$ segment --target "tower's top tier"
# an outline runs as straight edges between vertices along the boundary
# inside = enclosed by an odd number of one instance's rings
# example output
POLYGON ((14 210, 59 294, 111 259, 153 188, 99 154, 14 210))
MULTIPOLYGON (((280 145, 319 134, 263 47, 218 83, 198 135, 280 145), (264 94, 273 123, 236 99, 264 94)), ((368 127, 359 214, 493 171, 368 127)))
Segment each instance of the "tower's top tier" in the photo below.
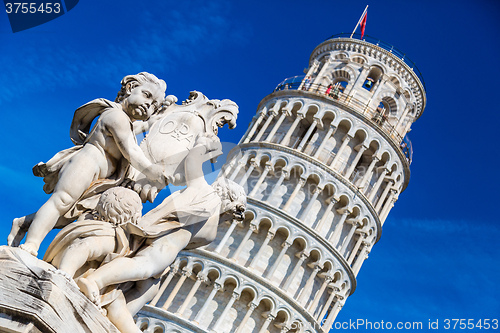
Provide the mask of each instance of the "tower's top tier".
MULTIPOLYGON (((407 115, 411 117, 412 122, 419 118, 425 108, 426 102, 425 84, 422 75, 416 66, 405 54, 389 44, 369 36, 364 36, 363 40, 357 39, 360 35, 354 35, 350 38, 351 34, 338 34, 332 36, 315 48, 310 56, 309 69, 316 67, 319 71, 315 74, 331 75, 335 81, 333 76, 344 75, 347 80, 354 80, 365 89, 357 90, 355 94, 360 99, 368 98, 370 101, 381 100, 381 105, 376 105, 385 108, 385 116, 394 116, 404 110, 394 110, 395 103, 399 107, 409 108, 407 115), (388 103, 383 103, 384 97, 388 103), (335 73, 340 70, 344 72, 335 73), (396 101, 391 101, 387 97, 396 101)), ((322 78, 316 77, 314 81, 319 85, 322 78)))

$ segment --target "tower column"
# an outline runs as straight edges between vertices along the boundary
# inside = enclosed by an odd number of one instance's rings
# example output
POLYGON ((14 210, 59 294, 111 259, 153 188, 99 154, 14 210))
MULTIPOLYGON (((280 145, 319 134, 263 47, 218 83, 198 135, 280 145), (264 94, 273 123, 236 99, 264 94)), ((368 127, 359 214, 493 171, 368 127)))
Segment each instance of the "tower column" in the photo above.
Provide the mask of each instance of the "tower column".
POLYGON ((265 248, 273 237, 274 237, 275 233, 270 230, 269 230, 264 241, 261 245, 257 253, 250 263, 249 267, 253 267, 257 261, 258 261, 262 254, 265 248))
POLYGON ((283 287, 284 290, 287 290, 294 279, 303 263, 309 256, 309 254, 303 251, 295 255, 299 257, 299 258, 290 275, 287 279, 283 287))
POLYGON ((258 228, 255 224, 251 224, 249 225, 249 229, 246 233, 240 244, 237 249, 233 255, 231 259, 236 260, 245 246, 251 235, 251 234, 255 232, 258 228))
POLYGON ((216 294, 222 287, 221 283, 215 282, 214 282, 212 290, 209 295, 205 301, 205 302, 200 310, 194 320, 195 323, 199 323, 204 316, 205 313, 209 306, 211 301, 213 300, 216 294))
POLYGON ((225 234, 216 248, 214 252, 216 253, 220 253, 220 252, 231 235, 235 228, 237 224, 242 223, 235 219, 234 219, 225 234))
MULTIPOLYGON (((399 133, 399 131, 398 131, 404 120, 408 114, 411 109, 410 105, 407 105, 404 112, 403 113, 399 119, 397 124, 394 128, 395 131, 399 133)), ((404 136, 403 134, 402 136, 404 136)))
POLYGON ((162 309, 167 310, 173 301, 173 300, 182 286, 187 277, 191 275, 193 273, 189 270, 183 270, 179 279, 177 283, 162 307, 162 309))
POLYGON ((313 300, 313 301, 308 308, 308 311, 313 315, 314 315, 313 311, 317 306, 327 287, 331 282, 333 279, 331 276, 327 275, 324 280, 320 288, 316 294, 313 300))
POLYGON ((324 212, 322 217, 314 229, 318 232, 320 232, 329 214, 332 210, 333 206, 338 202, 338 200, 332 196, 329 200, 331 200, 330 201, 327 207, 324 212))
MULTIPOLYGON (((330 167, 333 169, 335 169, 335 167, 346 146, 347 146, 349 142, 352 138, 348 133, 343 139, 343 141, 338 151, 329 166, 330 167)), ((341 171, 340 169, 339 172, 341 171)))
POLYGON ((273 189, 269 196, 267 200, 269 201, 272 197, 273 198, 279 188, 282 184, 283 180, 288 176, 288 171, 287 171, 283 169, 282 168, 280 177, 277 182, 273 187, 273 189))
POLYGON ((332 289, 330 291, 330 295, 322 310, 317 318, 316 317, 317 321, 321 322, 321 321, 325 316, 331 305, 334 299, 337 295, 335 294, 340 290, 335 285, 331 285, 332 289))
POLYGON ((365 233, 360 233, 360 234, 356 243, 348 259, 348 264, 351 265, 363 241, 364 242, 366 240, 367 234, 365 233))
POLYGON ((285 109, 284 108, 281 112, 280 118, 278 119, 276 123, 273 127, 271 131, 268 135, 264 142, 271 142, 274 136, 279 128, 286 117, 291 115, 289 111, 285 109))
POLYGON ((307 219, 309 212, 314 204, 319 194, 322 192, 323 188, 322 188, 318 186, 313 190, 313 194, 312 196, 309 200, 309 202, 308 204, 299 218, 300 219, 304 221, 307 219))
POLYGON ((304 115, 297 113, 296 117, 294 121, 288 131, 284 138, 281 140, 280 144, 286 146, 290 147, 290 142, 291 137, 297 126, 302 119, 304 119, 304 115))
POLYGON ((346 208, 342 208, 337 210, 338 214, 342 214, 340 219, 336 226, 332 235, 329 240, 334 247, 337 242, 338 242, 343 225, 348 215, 352 212, 350 209, 346 208))
POLYGON ((378 95, 378 92, 381 86, 382 86, 387 82, 388 78, 386 74, 383 74, 381 78, 377 81, 372 89, 373 92, 367 104, 367 109, 369 105, 374 98, 374 97, 378 95))
POLYGON ((358 274, 362 264, 368 257, 368 255, 370 252, 370 250, 369 249, 365 249, 365 254, 360 254, 360 256, 358 256, 358 258, 354 266, 353 267, 353 272, 356 277, 358 274))
POLYGON ((250 131, 243 142, 243 143, 247 143, 250 142, 251 139, 260 124, 265 116, 267 112, 267 108, 265 106, 260 112, 259 116, 256 120, 254 116, 255 121, 250 131))
POLYGON ((374 156, 373 155, 372 160, 366 171, 364 176, 359 187, 360 188, 364 188, 369 180, 371 178, 373 169, 376 164, 379 160, 380 159, 376 156, 374 156))
POLYGON ((349 90, 348 95, 350 97, 354 96, 353 92, 355 92, 354 88, 358 85, 358 81, 359 82, 361 77, 363 77, 363 81, 362 81, 363 83, 365 79, 366 80, 367 73, 366 72, 369 67, 367 65, 363 65, 361 68, 360 74, 357 76, 356 80, 349 90))
POLYGON ((338 313, 339 308, 340 306, 340 302, 343 298, 343 297, 339 295, 335 295, 335 301, 334 305, 330 311, 326 320, 323 326, 322 327, 326 330, 324 331, 329 331, 338 313))
POLYGON ((237 163, 237 161, 236 160, 232 160, 232 161, 227 164, 226 164, 222 167, 223 169, 223 177, 227 179, 229 178, 229 174, 234 168, 237 163))
POLYGON ((239 183, 240 186, 243 186, 254 169, 258 167, 258 165, 255 161, 255 157, 250 160, 250 165, 246 172, 242 178, 239 183))
POLYGON ((165 291, 172 279, 178 271, 178 267, 177 266, 173 268, 171 268, 161 286, 159 290, 153 299, 150 303, 150 305, 155 306, 165 291))
POLYGON ((345 238, 342 244, 342 246, 339 252, 344 256, 348 245, 352 239, 353 236, 356 229, 360 226, 361 226, 361 223, 357 221, 353 221, 352 224, 351 228, 348 234, 345 238))
POLYGON ((356 153, 356 155, 349 168, 345 174, 345 178, 349 179, 354 170, 362 156, 362 155, 366 149, 368 149, 369 148, 363 145, 359 148, 357 155, 356 153))
MULTIPOLYGON (((317 82, 322 78, 325 72, 330 66, 331 62, 335 60, 333 52, 325 62, 320 71, 316 77, 314 81, 314 84, 318 84, 317 82)), ((318 90, 319 90, 319 86, 315 89, 318 90)))
POLYGON ((297 302, 303 306, 306 300, 306 296, 310 295, 310 289, 318 272, 320 271, 322 267, 320 265, 316 264, 315 263, 313 272, 312 272, 307 281, 300 294, 298 300, 297 298, 297 302))
POLYGON ((237 165, 230 178, 229 179, 229 180, 234 181, 234 180, 236 176, 244 165, 247 163, 243 162, 244 156, 239 162, 238 160, 237 165))
POLYGON ((277 113, 274 109, 270 111, 268 117, 266 121, 262 127, 253 141, 259 141, 262 137, 271 122, 277 114, 277 113))
POLYGON ((248 151, 246 152, 245 152, 241 158, 237 163, 236 169, 233 172, 230 178, 229 179, 233 181, 239 172, 242 167, 246 164, 248 155, 248 151))
POLYGON ((313 158, 318 158, 323 148, 328 141, 331 136, 335 133, 336 129, 336 127, 332 125, 330 125, 329 129, 325 136, 324 136, 323 140, 317 150, 313 156, 313 158))
POLYGON ((270 280, 274 274, 275 271, 279 265, 284 256, 288 249, 288 248, 293 244, 288 241, 285 241, 282 245, 282 249, 277 258, 273 264, 273 265, 265 277, 266 278, 270 280))
POLYGON ((248 305, 248 309, 244 317, 238 327, 235 333, 239 333, 243 332, 245 326, 248 320, 255 309, 258 305, 253 302, 252 302, 248 305))
POLYGON ((385 177, 389 170, 387 169, 385 165, 384 165, 380 175, 375 184, 371 190, 368 196, 368 200, 371 202, 372 202, 385 177))
POLYGON ((207 279, 206 275, 201 272, 200 271, 197 275, 195 284, 194 284, 189 293, 186 297, 184 301, 179 309, 176 313, 177 315, 182 316, 187 307, 202 283, 207 281, 207 279))
POLYGON ((408 122, 402 134, 403 134, 402 136, 406 135, 406 132, 407 134, 410 130, 412 124, 411 120, 410 122, 408 122))
POLYGON ((377 205, 375 206, 375 210, 377 213, 381 209, 382 205, 387 197, 389 190, 393 188, 395 182, 391 179, 386 185, 386 186, 379 199, 378 200, 377 205))
POLYGON ((270 162, 268 161, 265 166, 264 170, 258 180, 251 192, 248 196, 253 197, 257 192, 259 188, 263 182, 268 173, 272 170, 272 166, 270 162))
POLYGON ((383 225, 390 211, 393 207, 397 199, 395 196, 397 192, 394 190, 388 200, 385 206, 380 215, 380 219, 382 224, 383 225))
POLYGON ((312 123, 309 127, 306 133, 302 139, 298 147, 297 148, 298 151, 302 151, 306 143, 314 130, 319 122, 320 122, 320 119, 316 118, 314 118, 312 123))
MULTIPOLYGON (((312 75, 316 70, 319 66, 320 62, 315 59, 313 64, 309 69, 306 75, 306 77, 308 76, 312 76, 312 75)), ((304 84, 304 80, 302 80, 301 84, 299 86, 298 90, 301 90, 304 84)))
POLYGON ((298 182, 292 193, 289 198, 282 210, 285 211, 287 211, 288 210, 299 191, 304 185, 306 183, 306 179, 305 179, 301 177, 298 182))
POLYGON ((237 292, 233 292, 232 296, 224 309, 222 313, 216 322, 211 331, 217 333, 218 333, 218 329, 220 325, 224 320, 227 314, 232 307, 234 303, 239 297, 240 296, 237 292))
POLYGON ((260 328, 259 333, 265 333, 269 330, 267 330, 270 324, 275 318, 275 316, 269 313, 266 319, 261 327, 261 330, 260 328))

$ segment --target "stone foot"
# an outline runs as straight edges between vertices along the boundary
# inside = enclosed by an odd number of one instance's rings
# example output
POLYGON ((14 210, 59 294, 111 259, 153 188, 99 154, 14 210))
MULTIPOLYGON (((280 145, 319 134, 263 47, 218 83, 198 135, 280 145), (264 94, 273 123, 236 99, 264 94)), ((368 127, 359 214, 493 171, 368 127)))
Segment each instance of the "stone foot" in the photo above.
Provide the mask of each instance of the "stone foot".
POLYGON ((29 242, 27 243, 21 244, 19 247, 24 250, 36 257, 37 257, 38 253, 37 251, 39 247, 34 244, 29 242))
POLYGON ((100 303, 100 297, 99 288, 96 283, 92 280, 89 280, 85 278, 80 278, 77 283, 78 287, 79 287, 81 292, 85 295, 95 304, 100 308, 101 308, 100 303))

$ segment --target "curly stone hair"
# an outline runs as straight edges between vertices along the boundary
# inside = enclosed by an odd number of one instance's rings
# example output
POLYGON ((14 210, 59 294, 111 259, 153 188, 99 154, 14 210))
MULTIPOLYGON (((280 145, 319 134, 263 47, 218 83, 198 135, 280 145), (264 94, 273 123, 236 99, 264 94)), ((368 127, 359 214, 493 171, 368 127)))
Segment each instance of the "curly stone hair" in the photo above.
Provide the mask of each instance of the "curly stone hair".
POLYGON ((152 93, 156 96, 158 96, 157 101, 159 107, 163 101, 165 97, 165 93, 167 86, 164 80, 159 79, 154 75, 146 72, 142 72, 135 75, 129 75, 124 77, 121 82, 121 89, 118 93, 115 102, 119 103, 125 99, 127 95, 127 85, 130 84, 132 89, 142 84, 147 82, 152 83, 157 86, 157 90, 152 93))
POLYGON ((103 221, 109 222, 115 225, 119 225, 128 222, 136 224, 142 214, 142 202, 138 194, 134 191, 130 189, 122 187, 115 187, 105 191, 100 198, 96 208, 97 218, 103 221))
POLYGON ((244 188, 238 184, 233 181, 226 179, 223 177, 219 177, 212 185, 212 186, 221 199, 223 204, 223 206, 227 206, 231 203, 238 201, 242 204, 246 206, 246 194, 244 188))

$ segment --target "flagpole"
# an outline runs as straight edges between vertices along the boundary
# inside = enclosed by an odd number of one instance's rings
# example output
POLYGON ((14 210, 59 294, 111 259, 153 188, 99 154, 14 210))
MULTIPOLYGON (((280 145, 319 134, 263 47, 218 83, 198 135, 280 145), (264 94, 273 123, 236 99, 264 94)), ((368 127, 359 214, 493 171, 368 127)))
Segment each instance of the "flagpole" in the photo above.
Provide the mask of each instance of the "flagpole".
POLYGON ((367 11, 368 7, 368 5, 367 5, 363 13, 357 23, 350 37, 351 39, 354 34, 357 28, 362 20, 364 16, 367 11))

